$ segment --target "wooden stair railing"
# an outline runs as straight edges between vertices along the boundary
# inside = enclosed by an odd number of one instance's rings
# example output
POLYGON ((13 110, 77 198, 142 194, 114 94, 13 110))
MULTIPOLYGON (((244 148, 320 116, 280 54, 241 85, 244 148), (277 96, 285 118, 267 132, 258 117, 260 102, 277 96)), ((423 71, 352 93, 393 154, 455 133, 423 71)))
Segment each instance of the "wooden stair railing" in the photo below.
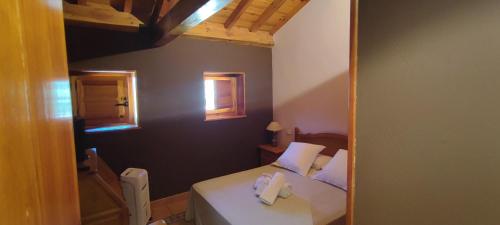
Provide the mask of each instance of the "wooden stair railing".
POLYGON ((90 170, 78 172, 78 181, 80 196, 80 205, 82 225, 129 225, 129 212, 126 204, 118 177, 101 158, 91 151, 87 151, 90 159, 83 163, 90 166, 90 170))

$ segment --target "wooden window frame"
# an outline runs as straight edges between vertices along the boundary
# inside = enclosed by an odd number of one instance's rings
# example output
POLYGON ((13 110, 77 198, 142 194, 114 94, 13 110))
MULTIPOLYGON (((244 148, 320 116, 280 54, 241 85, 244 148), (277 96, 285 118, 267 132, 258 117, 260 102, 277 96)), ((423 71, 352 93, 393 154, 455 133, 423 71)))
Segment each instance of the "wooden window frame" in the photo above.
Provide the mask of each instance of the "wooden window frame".
POLYGON ((232 107, 212 110, 205 110, 205 121, 210 121, 241 118, 246 118, 245 92, 245 73, 241 72, 204 72, 204 80, 230 80, 232 83, 232 107))
POLYGON ((82 95, 77 92, 81 91, 82 81, 91 80, 96 77, 104 79, 117 80, 117 78, 122 78, 127 85, 126 95, 128 99, 128 118, 126 122, 122 123, 112 123, 93 126, 86 126, 87 132, 91 131, 92 132, 111 131, 138 128, 139 121, 138 116, 136 80, 136 71, 121 70, 117 71, 84 70, 80 71, 71 71, 70 72, 71 95, 73 110, 73 115, 81 115, 80 111, 83 106, 81 104, 82 100, 78 98, 82 95))

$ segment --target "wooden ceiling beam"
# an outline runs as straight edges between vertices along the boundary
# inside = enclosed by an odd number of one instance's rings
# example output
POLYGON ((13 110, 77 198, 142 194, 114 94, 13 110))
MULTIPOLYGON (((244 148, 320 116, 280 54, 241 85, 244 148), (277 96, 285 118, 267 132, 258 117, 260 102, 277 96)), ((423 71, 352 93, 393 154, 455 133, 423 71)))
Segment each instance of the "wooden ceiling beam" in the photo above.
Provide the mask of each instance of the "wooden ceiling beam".
POLYGON ((252 1, 253 0, 241 0, 235 10, 234 10, 226 21, 224 25, 226 29, 231 29, 236 23, 241 16, 252 1))
POLYGON ((207 22, 203 22, 203 23, 192 29, 184 33, 183 36, 185 36, 203 39, 218 40, 256 46, 263 47, 270 47, 274 46, 274 41, 272 36, 267 32, 263 31, 251 32, 246 28, 238 27, 234 27, 230 30, 226 29, 223 24, 217 23, 207 22))
POLYGON ((131 0, 124 0, 124 4, 123 9, 124 12, 131 13, 132 11, 133 1, 131 0))
POLYGON ((152 14, 148 24, 151 25, 153 25, 157 23, 157 22, 160 18, 160 14, 162 9, 165 4, 169 4, 165 2, 167 1, 165 0, 158 0, 154 3, 156 4, 153 6, 152 14))
POLYGON ((293 10, 288 13, 285 17, 281 18, 278 22, 272 29, 270 32, 273 35, 285 24, 299 11, 311 0, 300 0, 300 1, 293 9, 293 10))
POLYGON ((250 31, 253 32, 257 31, 276 11, 288 0, 274 0, 266 9, 263 14, 259 17, 255 23, 251 26, 250 31))
POLYGON ((129 13, 123 12, 118 11, 111 7, 106 7, 94 6, 94 4, 82 5, 68 3, 63 0, 64 19, 66 24, 72 25, 92 27, 122 31, 132 32, 136 32, 143 23, 135 17, 129 13))
POLYGON ((164 0, 164 2, 162 6, 160 11, 159 18, 160 19, 169 13, 173 8, 180 0, 164 0))
POLYGON ((166 44, 185 32, 195 27, 220 10, 232 1, 230 0, 183 0, 178 2, 174 8, 170 10, 170 12, 160 20, 156 27, 154 46, 160 46, 166 44))
MULTIPOLYGON (((140 20, 144 22, 148 26, 152 25, 150 23, 154 8, 158 0, 134 0, 131 9, 131 13, 140 20)), ((125 0, 121 0, 119 1, 123 1, 125 0)))

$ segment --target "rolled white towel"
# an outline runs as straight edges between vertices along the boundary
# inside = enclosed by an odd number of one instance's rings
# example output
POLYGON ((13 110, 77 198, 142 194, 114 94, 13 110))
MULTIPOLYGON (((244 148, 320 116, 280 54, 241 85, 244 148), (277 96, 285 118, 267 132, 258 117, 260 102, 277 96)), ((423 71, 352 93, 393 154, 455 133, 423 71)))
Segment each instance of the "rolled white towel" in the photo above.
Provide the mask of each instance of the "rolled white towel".
MULTIPOLYGON (((281 189, 280 190, 278 196, 285 199, 289 197, 292 193, 292 187, 290 183, 285 183, 281 189)), ((259 196, 262 192, 268 185, 268 183, 260 183, 255 190, 256 190, 255 192, 256 196, 259 196)))
POLYGON ((255 191, 255 193, 258 197, 261 194, 265 187, 266 188, 268 186, 271 179, 271 178, 264 176, 262 176, 258 178, 254 187, 255 191))
POLYGON ((285 177, 282 173, 278 172, 276 172, 273 176, 269 183, 267 187, 264 188, 262 192, 259 196, 259 199, 266 204, 270 205, 274 204, 275 201, 281 189, 285 183, 285 177))
MULTIPOLYGON (((268 185, 272 177, 272 175, 267 173, 263 173, 260 177, 258 177, 254 185, 255 193, 256 196, 259 196, 267 185, 268 185)), ((281 188, 278 196, 284 198, 288 198, 292 193, 292 186, 290 183, 286 182, 285 183, 282 188, 281 188)))
POLYGON ((262 192, 264 188, 268 185, 272 177, 272 174, 268 173, 262 173, 260 177, 258 177, 254 185, 255 192, 256 196, 259 196, 262 192))
POLYGON ((271 177, 263 176, 259 176, 261 177, 258 177, 254 185, 254 189, 256 189, 260 186, 264 185, 268 185, 270 180, 271 180, 271 177))
POLYGON ((288 198, 292 193, 292 185, 289 183, 285 183, 281 189, 280 189, 279 193, 279 197, 284 198, 288 198))

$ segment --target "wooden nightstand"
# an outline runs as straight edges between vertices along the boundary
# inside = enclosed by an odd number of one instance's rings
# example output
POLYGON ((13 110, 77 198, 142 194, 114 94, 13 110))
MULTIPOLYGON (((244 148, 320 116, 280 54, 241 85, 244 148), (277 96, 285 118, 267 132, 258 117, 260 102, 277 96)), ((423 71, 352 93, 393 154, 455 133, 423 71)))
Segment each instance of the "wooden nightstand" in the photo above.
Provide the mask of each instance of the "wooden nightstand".
POLYGON ((259 150, 260 148, 260 161, 261 165, 267 165, 276 161, 279 157, 286 149, 285 147, 279 147, 281 146, 275 147, 269 144, 263 144, 258 146, 259 150))

